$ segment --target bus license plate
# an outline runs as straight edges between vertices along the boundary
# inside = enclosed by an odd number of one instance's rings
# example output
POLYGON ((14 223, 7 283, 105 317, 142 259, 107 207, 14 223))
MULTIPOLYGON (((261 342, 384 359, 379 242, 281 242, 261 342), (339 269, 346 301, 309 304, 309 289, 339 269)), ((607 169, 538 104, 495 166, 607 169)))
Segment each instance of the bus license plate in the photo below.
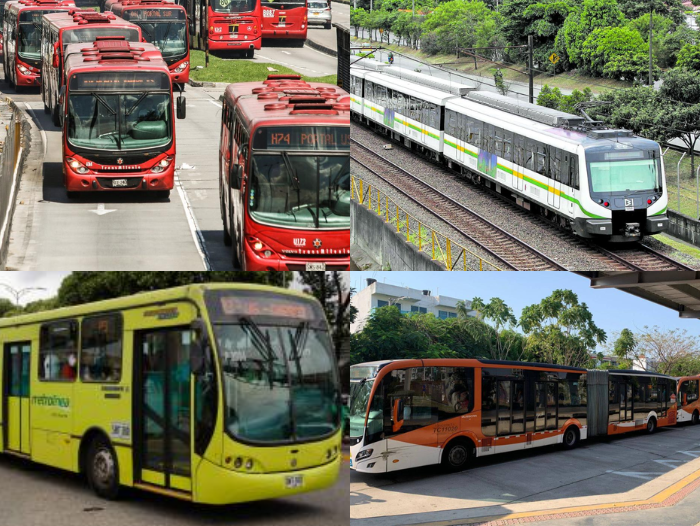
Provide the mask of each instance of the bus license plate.
POLYGON ((326 269, 326 264, 324 263, 306 263, 306 270, 309 271, 325 271, 326 269))
POLYGON ((294 489, 299 488, 303 486, 303 475, 295 475, 293 476, 287 476, 285 481, 286 489, 294 489))
POLYGON ((117 187, 126 187, 127 185, 127 180, 125 179, 114 179, 112 182, 112 186, 116 188, 117 187))
POLYGON ((279 23, 278 26, 279 27, 283 28, 286 27, 286 23, 279 23))

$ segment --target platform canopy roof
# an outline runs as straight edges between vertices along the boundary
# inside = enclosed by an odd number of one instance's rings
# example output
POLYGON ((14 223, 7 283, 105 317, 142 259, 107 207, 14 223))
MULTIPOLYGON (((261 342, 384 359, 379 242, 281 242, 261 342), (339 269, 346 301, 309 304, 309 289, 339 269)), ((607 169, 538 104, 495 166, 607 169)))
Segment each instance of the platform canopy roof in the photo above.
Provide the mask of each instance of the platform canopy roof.
POLYGON ((589 272, 575 272, 589 279, 592 288, 614 288, 677 311, 681 318, 693 318, 700 319, 700 272, 692 271, 647 271, 643 272, 633 271, 593 271, 589 272))

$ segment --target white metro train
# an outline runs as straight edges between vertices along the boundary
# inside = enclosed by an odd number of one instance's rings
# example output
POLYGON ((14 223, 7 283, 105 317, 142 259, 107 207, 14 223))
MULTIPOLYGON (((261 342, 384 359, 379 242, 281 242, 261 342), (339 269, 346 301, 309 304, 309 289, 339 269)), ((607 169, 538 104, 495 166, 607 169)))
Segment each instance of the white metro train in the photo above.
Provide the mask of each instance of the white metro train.
POLYGON ((665 175, 659 143, 636 136, 627 130, 603 128, 578 116, 524 102, 519 100, 419 73, 374 63, 372 67, 351 67, 351 115, 406 146, 445 164, 450 168, 511 198, 526 209, 535 209, 581 237, 617 242, 635 241, 646 235, 665 231, 668 227, 665 175))

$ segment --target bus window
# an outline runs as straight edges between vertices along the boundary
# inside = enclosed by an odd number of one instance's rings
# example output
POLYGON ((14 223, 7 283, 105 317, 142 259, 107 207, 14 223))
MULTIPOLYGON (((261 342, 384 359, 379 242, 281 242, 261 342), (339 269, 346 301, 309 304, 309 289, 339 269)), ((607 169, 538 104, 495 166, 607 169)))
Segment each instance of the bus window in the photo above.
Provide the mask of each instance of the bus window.
POLYGON ((442 399, 437 401, 443 403, 439 405, 439 420, 443 420, 451 418, 459 414, 465 414, 470 412, 473 408, 473 396, 474 388, 473 384, 474 370, 471 368, 453 368, 442 368, 443 374, 443 384, 442 399))
POLYGON ((77 362, 77 340, 78 330, 76 321, 62 321, 43 325, 41 329, 39 365, 39 379, 49 381, 74 381, 76 376, 77 362))
POLYGON ((482 433, 486 436, 494 436, 496 433, 497 411, 497 380, 484 374, 482 378, 482 433))
POLYGON ((85 318, 82 323, 82 341, 80 365, 81 380, 85 382, 117 382, 121 379, 122 359, 122 317, 116 313, 97 317, 85 318))
POLYGON ((506 435, 510 434, 510 417, 511 395, 511 380, 502 380, 498 382, 497 392, 498 400, 498 405, 497 428, 498 435, 506 435))
POLYGON ((697 400, 698 398, 698 380, 689 380, 682 383, 680 389, 680 402, 681 406, 687 405, 697 400))
POLYGON ((608 407, 609 417, 608 422, 619 422, 619 413, 620 409, 619 400, 618 390, 619 388, 617 379, 613 377, 610 377, 609 384, 609 398, 608 407))
POLYGON ((408 432, 437 422, 437 408, 433 405, 431 392, 434 387, 433 368, 412 368, 410 369, 392 371, 386 378, 384 386, 385 397, 384 402, 384 430, 385 436, 408 432), (400 429, 394 432, 393 410, 396 400, 403 400, 403 423, 400 429))
POLYGON ((559 384, 559 395, 558 411, 559 427, 562 427, 570 418, 577 418, 582 425, 586 425, 587 405, 587 396, 585 378, 581 381, 581 376, 572 374, 567 378, 560 379, 559 384))

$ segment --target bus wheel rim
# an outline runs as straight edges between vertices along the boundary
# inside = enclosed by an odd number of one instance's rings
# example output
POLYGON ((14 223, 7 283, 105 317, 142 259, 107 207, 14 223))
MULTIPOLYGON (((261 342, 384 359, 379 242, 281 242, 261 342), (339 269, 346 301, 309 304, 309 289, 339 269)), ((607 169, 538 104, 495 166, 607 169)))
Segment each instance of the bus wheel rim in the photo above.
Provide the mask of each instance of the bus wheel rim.
POLYGON ((572 430, 568 430, 566 434, 566 441, 567 445, 571 445, 573 444, 575 440, 574 433, 572 430))
POLYGON ((114 474, 114 461, 110 452, 105 449, 100 449, 95 456, 95 459, 93 465, 93 470, 96 481, 100 484, 105 486, 110 484, 114 474))
POLYGON ((450 450, 448 457, 450 464, 455 466, 459 466, 463 464, 466 460, 467 455, 466 450, 463 446, 455 446, 450 450))

